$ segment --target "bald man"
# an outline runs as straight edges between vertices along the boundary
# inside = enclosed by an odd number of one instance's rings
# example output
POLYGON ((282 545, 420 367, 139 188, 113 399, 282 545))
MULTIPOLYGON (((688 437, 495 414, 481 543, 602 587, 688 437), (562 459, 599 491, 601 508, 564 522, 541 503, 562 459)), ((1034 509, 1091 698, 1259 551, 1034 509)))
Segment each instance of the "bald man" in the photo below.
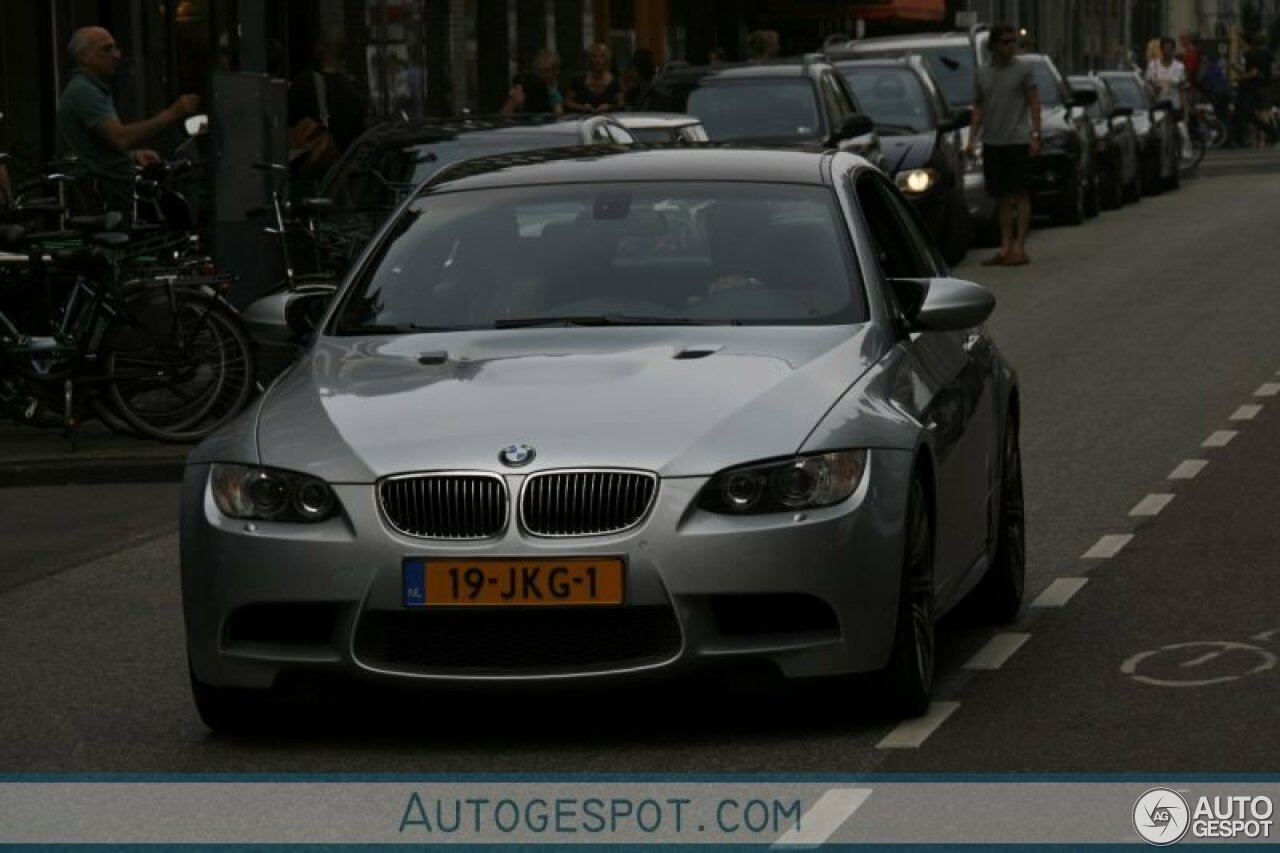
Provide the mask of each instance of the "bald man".
POLYGON ((170 106, 150 118, 126 125, 119 120, 109 83, 116 75, 122 56, 111 34, 100 27, 85 27, 76 31, 67 46, 75 66, 59 101, 57 113, 58 149, 61 154, 75 155, 86 169, 97 177, 99 190, 108 208, 127 212, 131 206, 135 163, 144 164, 159 160, 156 152, 139 148, 143 143, 169 126, 199 110, 199 96, 189 94, 181 96, 170 106))

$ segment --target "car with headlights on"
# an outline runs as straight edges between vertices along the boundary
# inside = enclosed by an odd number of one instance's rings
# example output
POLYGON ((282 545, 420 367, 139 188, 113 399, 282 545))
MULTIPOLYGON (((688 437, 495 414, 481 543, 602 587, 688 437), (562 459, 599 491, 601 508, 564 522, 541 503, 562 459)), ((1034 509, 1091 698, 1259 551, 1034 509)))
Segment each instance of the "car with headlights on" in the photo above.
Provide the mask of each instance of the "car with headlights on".
POLYGON ((1099 181, 1093 123, 1083 110, 1097 99, 1093 90, 1072 91, 1048 55, 1027 53, 1018 56, 1016 61, 1030 63, 1034 72, 1041 116, 1041 146, 1038 154, 1031 159, 1033 213, 1047 213, 1062 224, 1079 225, 1100 211, 1099 181))
POLYGON ((949 265, 962 261, 974 234, 965 199, 962 131, 970 125, 971 109, 952 110, 922 58, 915 56, 875 59, 843 59, 844 54, 836 50, 827 54, 854 92, 862 109, 872 118, 886 158, 886 170, 922 216, 938 242, 949 265))
POLYGON ((298 676, 338 678, 342 683, 514 691, 615 683, 749 666, 792 679, 830 677, 905 715, 923 713, 932 693, 938 617, 963 600, 992 621, 1014 618, 1024 590, 1024 544, 1018 382, 983 327, 995 301, 980 285, 950 278, 926 227, 889 178, 862 158, 844 152, 693 146, 532 152, 454 164, 420 187, 383 229, 321 318, 303 355, 244 416, 195 448, 185 469, 180 522, 182 593, 192 688, 199 713, 213 730, 251 729, 298 676))
POLYGON ((1141 194, 1141 176, 1137 137, 1131 121, 1132 108, 1116 104, 1106 83, 1101 78, 1085 75, 1072 75, 1067 81, 1074 91, 1093 91, 1097 99, 1085 109, 1093 124, 1096 146, 1095 150, 1099 177, 1101 203, 1104 209, 1120 208, 1126 201, 1139 201, 1141 194))

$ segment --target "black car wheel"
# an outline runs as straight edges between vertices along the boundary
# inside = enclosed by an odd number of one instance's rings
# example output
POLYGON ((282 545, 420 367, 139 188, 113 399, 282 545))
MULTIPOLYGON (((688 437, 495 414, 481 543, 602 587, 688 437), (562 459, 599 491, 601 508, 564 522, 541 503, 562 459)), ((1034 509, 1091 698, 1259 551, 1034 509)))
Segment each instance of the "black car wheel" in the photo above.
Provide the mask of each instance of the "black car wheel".
POLYGON ((1085 177, 1077 166, 1072 171, 1065 182, 1057 213, 1057 218, 1060 223, 1067 225, 1079 225, 1085 221, 1085 177))
POLYGON ((950 194, 943 226, 943 233, 941 242, 944 258, 949 266, 955 266, 963 260, 974 238, 972 222, 961 190, 957 189, 950 194))
POLYGON ((1084 215, 1089 218, 1095 217, 1101 212, 1101 195, 1099 171, 1095 163, 1088 171, 1088 176, 1084 198, 1084 215))
POLYGON ((1131 181, 1123 187, 1123 201, 1126 203, 1136 203, 1140 201, 1143 193, 1142 165, 1140 161, 1135 169, 1133 177, 1131 181))
POLYGON ((927 710, 931 701, 935 659, 935 613, 933 524, 923 483, 917 475, 911 482, 907 505, 903 562, 894 640, 889 662, 880 675, 879 693, 891 712, 900 716, 919 716, 927 710))
POLYGON ((1102 208, 1106 210, 1113 210, 1121 207, 1125 201, 1126 188, 1123 183, 1120 164, 1117 156, 1111 166, 1105 170, 1102 176, 1101 191, 1101 200, 1102 208))
POLYGON ((1020 609, 1025 586, 1025 515, 1021 461, 1017 421, 1009 416, 1005 426, 1001 462, 1001 484, 995 541, 989 569, 971 595, 969 603, 975 616, 982 621, 1000 624, 1014 621, 1020 609))

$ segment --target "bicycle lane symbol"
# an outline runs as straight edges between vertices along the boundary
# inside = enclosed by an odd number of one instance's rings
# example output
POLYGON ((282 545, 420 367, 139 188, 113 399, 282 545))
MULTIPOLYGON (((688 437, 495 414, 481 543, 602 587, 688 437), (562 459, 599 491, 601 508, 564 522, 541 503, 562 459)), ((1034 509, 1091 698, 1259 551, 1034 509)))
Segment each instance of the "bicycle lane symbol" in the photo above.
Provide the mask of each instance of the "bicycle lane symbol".
MULTIPOLYGON (((1230 641, 1196 641, 1167 645, 1131 656, 1119 667, 1122 673, 1144 684, 1163 687, 1199 687, 1226 683, 1274 669, 1277 663, 1277 655, 1260 646, 1250 643, 1230 641), (1212 672, 1216 673, 1210 677, 1203 677, 1212 672)), ((1258 642, 1268 642, 1280 633, 1280 629, 1260 633, 1250 639, 1258 642)))

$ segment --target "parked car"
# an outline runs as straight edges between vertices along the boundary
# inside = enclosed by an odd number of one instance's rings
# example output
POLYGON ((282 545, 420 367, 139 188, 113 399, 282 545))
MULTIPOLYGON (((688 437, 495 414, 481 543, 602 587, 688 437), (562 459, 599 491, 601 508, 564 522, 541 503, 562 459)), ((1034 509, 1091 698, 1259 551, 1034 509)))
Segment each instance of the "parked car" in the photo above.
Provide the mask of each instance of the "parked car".
POLYGON ((888 164, 887 172, 924 218, 949 264, 961 262, 974 236, 963 192, 965 161, 961 131, 970 125, 970 109, 952 110, 923 60, 916 56, 900 58, 842 60, 838 52, 828 55, 849 84, 861 106, 872 119, 888 164))
MULTIPOLYGON (((848 42, 843 52, 863 58, 917 55, 924 59, 952 110, 958 111, 972 107, 975 88, 976 69, 990 62, 988 24, 978 24, 965 31, 907 34, 860 39, 848 42)), ((986 192, 981 155, 975 159, 967 160, 964 178, 966 201, 975 230, 989 240, 998 236, 996 201, 986 192)), ((961 148, 968 142, 968 127, 961 130, 961 148)))
POLYGON ((1142 193, 1155 194, 1167 189, 1176 189, 1179 185, 1179 136, 1172 112, 1172 105, 1167 100, 1155 101, 1140 74, 1128 71, 1103 71, 1094 73, 1106 82, 1118 104, 1133 109, 1132 122, 1138 139, 1142 170, 1142 193))
POLYGON ((436 176, 381 230, 361 268, 344 283, 297 365, 271 387, 251 413, 193 449, 184 476, 180 530, 182 592, 192 687, 199 714, 215 731, 251 728, 294 677, 346 677, 356 684, 521 689, 612 683, 745 666, 791 678, 879 673, 850 696, 918 715, 930 705, 938 618, 962 599, 993 621, 1015 618, 1025 582, 1017 378, 982 327, 995 302, 983 287, 951 278, 914 209, 881 171, 849 153, 692 146, 645 150, 549 151, 463 163, 436 176))
POLYGON ((1097 99, 1085 109, 1093 124, 1096 146, 1096 159, 1098 164, 1101 202, 1104 209, 1115 209, 1127 202, 1134 202, 1141 198, 1141 175, 1137 137, 1131 120, 1132 108, 1116 104, 1107 85, 1101 78, 1086 75, 1070 76, 1067 81, 1074 91, 1094 91, 1097 99))
POLYGON ((663 143, 694 143, 707 142, 709 138, 700 120, 695 116, 678 113, 662 113, 626 111, 613 114, 615 118, 629 131, 638 142, 663 143))
POLYGON ((1083 109, 1096 100, 1096 94, 1091 91, 1073 92, 1048 56, 1041 54, 1021 54, 1016 61, 1030 63, 1035 73, 1036 86, 1041 109, 1041 145, 1039 154, 1032 159, 1032 208, 1035 213, 1046 212, 1063 224, 1077 225, 1100 212, 1098 167, 1095 153, 1096 145, 1093 124, 1083 109))
POLYGON ((699 117, 711 141, 799 145, 847 150, 861 155, 880 168, 886 165, 870 118, 858 110, 855 99, 841 75, 821 55, 811 54, 799 59, 787 59, 758 63, 670 67, 657 77, 642 100, 641 110, 679 112, 699 117))
POLYGON ((545 148, 629 144, 636 140, 613 115, 595 114, 566 116, 533 115, 454 119, 432 119, 385 123, 369 129, 352 144, 327 174, 320 187, 324 232, 341 241, 341 251, 326 253, 327 264, 320 270, 307 270, 303 263, 309 254, 295 246, 295 261, 288 264, 307 274, 292 285, 284 281, 245 307, 244 318, 254 340, 258 358, 259 383, 268 384, 296 357, 300 333, 286 324, 285 311, 294 289, 331 292, 377 229, 424 182, 446 166, 466 159, 545 148))

